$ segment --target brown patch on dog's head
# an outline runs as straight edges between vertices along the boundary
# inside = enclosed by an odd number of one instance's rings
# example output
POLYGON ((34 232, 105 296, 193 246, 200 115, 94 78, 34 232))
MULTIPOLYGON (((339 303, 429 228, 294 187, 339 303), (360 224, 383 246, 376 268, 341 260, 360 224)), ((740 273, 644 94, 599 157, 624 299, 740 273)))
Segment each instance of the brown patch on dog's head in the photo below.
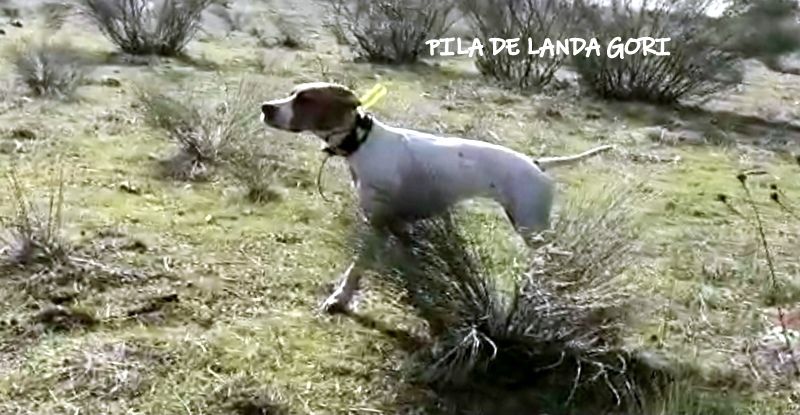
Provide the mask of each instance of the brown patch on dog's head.
POLYGON ((332 85, 307 88, 301 88, 295 92, 292 107, 293 116, 290 125, 293 129, 305 131, 329 131, 347 127, 355 121, 356 109, 361 103, 352 91, 342 86, 332 85))
POLYGON ((266 123, 274 127, 295 132, 306 131, 330 131, 344 129, 354 124, 357 114, 356 110, 361 104, 358 98, 353 91, 341 85, 326 83, 311 83, 296 86, 288 98, 267 102, 262 107, 263 116, 266 123))

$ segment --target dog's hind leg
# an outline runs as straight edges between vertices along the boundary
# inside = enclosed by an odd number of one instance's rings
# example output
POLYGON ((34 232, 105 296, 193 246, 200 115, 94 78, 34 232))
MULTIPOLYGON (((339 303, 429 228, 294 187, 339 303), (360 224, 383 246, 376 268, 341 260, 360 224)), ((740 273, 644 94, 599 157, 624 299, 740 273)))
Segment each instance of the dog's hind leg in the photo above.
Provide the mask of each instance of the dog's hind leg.
POLYGON ((551 216, 554 194, 554 187, 550 181, 545 179, 527 188, 516 195, 512 204, 506 208, 506 212, 514 227, 517 232, 525 241, 530 246, 536 246, 541 242, 542 237, 541 233, 549 230, 551 223, 551 216))

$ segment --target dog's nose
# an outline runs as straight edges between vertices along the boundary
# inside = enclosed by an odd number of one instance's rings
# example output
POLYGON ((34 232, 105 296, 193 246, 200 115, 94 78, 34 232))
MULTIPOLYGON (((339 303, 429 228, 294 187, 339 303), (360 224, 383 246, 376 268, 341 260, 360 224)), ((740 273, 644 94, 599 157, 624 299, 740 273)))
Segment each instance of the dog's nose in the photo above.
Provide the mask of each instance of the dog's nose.
POLYGON ((277 106, 268 103, 264 103, 261 108, 264 115, 267 119, 272 119, 277 111, 277 106))

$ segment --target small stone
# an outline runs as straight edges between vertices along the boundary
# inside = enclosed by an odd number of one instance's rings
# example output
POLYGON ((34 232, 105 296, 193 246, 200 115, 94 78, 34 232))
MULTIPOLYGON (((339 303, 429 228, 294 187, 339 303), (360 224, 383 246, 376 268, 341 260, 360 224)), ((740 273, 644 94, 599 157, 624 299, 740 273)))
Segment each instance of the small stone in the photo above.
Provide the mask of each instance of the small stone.
POLYGON ((0 29, 0 35, 6 35, 6 31, 4 29, 0 29))
POLYGON ((141 194, 141 190, 136 186, 127 181, 124 182, 119 185, 119 189, 125 192, 130 194, 139 195, 141 194))
POLYGON ((23 27, 23 23, 18 19, 14 19, 16 20, 12 20, 10 24, 14 27, 21 28, 23 27))
POLYGON ((31 129, 23 127, 18 127, 11 130, 9 134, 11 138, 26 140, 34 140, 37 138, 37 134, 31 129))
POLYGON ((680 143, 700 145, 701 144, 705 144, 705 138, 703 133, 691 130, 683 129, 672 132, 674 136, 676 141, 680 143))
POLYGON ((557 108, 551 107, 547 107, 544 112, 546 116, 553 118, 561 118, 563 115, 559 109, 557 108))
POLYGON ((105 77, 101 80, 100 84, 103 86, 116 88, 122 86, 122 84, 120 80, 116 78, 110 77, 105 77))
POLYGON ((16 153, 21 152, 22 147, 20 143, 16 140, 2 140, 0 143, 0 154, 12 154, 16 153))
POLYGON ((651 140, 658 142, 663 141, 665 135, 667 131, 661 127, 647 127, 643 129, 644 135, 651 140))

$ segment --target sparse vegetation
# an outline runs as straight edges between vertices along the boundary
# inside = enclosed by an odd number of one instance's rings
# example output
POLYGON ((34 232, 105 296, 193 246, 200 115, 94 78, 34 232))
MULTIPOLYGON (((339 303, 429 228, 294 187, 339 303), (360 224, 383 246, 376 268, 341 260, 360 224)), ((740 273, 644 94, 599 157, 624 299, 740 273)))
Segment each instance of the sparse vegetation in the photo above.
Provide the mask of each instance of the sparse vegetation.
POLYGON ((304 34, 297 23, 292 22, 284 16, 279 16, 275 21, 275 26, 279 33, 277 41, 278 45, 288 49, 306 49, 310 48, 308 40, 304 38, 304 34))
POLYGON ((61 386, 66 393, 80 393, 109 402, 121 399, 130 399, 149 386, 147 382, 152 382, 152 377, 148 376, 160 369, 167 363, 168 357, 151 348, 132 343, 120 342, 116 343, 95 345, 85 350, 77 351, 71 355, 66 357, 60 379, 61 386))
POLYGON ((3 245, 3 260, 7 266, 22 267, 28 267, 42 265, 48 268, 68 263, 71 249, 62 236, 63 216, 63 194, 64 186, 63 177, 59 177, 58 182, 53 186, 47 199, 47 212, 42 212, 28 196, 30 191, 23 186, 13 169, 8 174, 8 190, 15 202, 15 213, 9 218, 3 218, 2 226, 7 230, 7 234, 0 239, 3 245))
POLYGON ((591 0, 575 2, 575 12, 580 15, 579 26, 587 38, 596 37, 604 49, 614 38, 619 37, 617 44, 624 46, 627 39, 634 39, 647 36, 655 38, 669 38, 669 56, 639 53, 625 58, 611 57, 605 53, 576 56, 573 61, 584 83, 595 93, 603 98, 623 100, 636 100, 664 104, 673 103, 682 98, 700 98, 723 90, 739 83, 742 76, 737 55, 726 50, 720 40, 723 30, 720 25, 706 15, 711 1, 661 1, 646 2, 641 7, 630 0, 613 1, 606 9, 601 3, 591 0))
POLYGON ((636 248, 636 229, 630 224, 630 193, 616 189, 604 189, 564 208, 552 233, 533 253, 531 268, 508 282, 498 276, 512 276, 514 269, 488 269, 493 259, 483 256, 474 241, 465 235, 453 216, 421 222, 407 235, 393 236, 390 249, 381 251, 368 236, 364 249, 372 249, 376 265, 400 295, 430 326, 433 345, 424 352, 423 375, 443 395, 461 390, 459 410, 468 410, 469 394, 494 396, 501 401, 515 399, 498 392, 505 387, 537 392, 557 403, 597 409, 605 401, 632 408, 671 376, 667 367, 655 367, 653 362, 634 351, 625 349, 621 337, 626 326, 632 294, 637 289, 625 282, 624 274, 633 264, 636 248))
POLYGON ((290 415, 291 413, 286 407, 286 403, 287 399, 274 391, 261 386, 247 385, 247 379, 236 378, 218 387, 214 394, 215 404, 215 409, 218 409, 220 414, 234 414, 241 415, 256 414, 279 415, 290 415))
POLYGON ((12 48, 12 62, 17 76, 35 96, 42 96, 62 98, 68 98, 72 96, 83 80, 87 70, 87 64, 76 49, 69 44, 63 42, 59 43, 51 39, 37 41, 25 40, 12 48))
MULTIPOLYGON (((110 413, 242 415, 263 414, 403 414, 780 415, 799 413, 794 361, 800 351, 797 208, 800 194, 796 156, 800 147, 797 77, 745 61, 746 83, 681 108, 580 98, 575 90, 546 96, 479 75, 468 57, 438 58, 434 64, 390 67, 351 61, 353 53, 366 56, 345 23, 324 31, 324 20, 345 21, 310 0, 235 3, 230 23, 204 11, 202 36, 177 59, 126 56, 84 19, 41 16, 47 10, 24 0, 0 0, 0 13, 10 15, 0 37, 12 44, 62 26, 49 38, 90 60, 91 67, 74 100, 35 99, 16 75, 14 48, 0 48, 0 80, 14 84, 0 93, 0 180, 0 219, 0 414, 110 413), (345 161, 334 157, 325 166, 322 198, 313 184, 322 159, 318 138, 266 128, 258 121, 260 101, 284 96, 296 83, 322 80, 341 83, 363 92, 379 81, 390 91, 370 112, 389 124, 490 141, 537 157, 573 154, 604 142, 622 149, 597 159, 547 171, 558 185, 553 232, 542 235, 541 246, 524 247, 501 210, 479 199, 463 204, 453 217, 420 223, 407 246, 394 237, 388 247, 375 244, 374 269, 368 273, 348 315, 329 317, 316 312, 352 253, 341 248, 359 210, 345 161), (278 44, 270 23, 281 16, 314 47, 297 51, 278 44), (169 147, 182 156, 164 163, 190 182, 164 181, 151 162, 169 147), (770 172, 746 177, 766 238, 755 231, 752 207, 735 176, 737 171, 770 172), (264 73, 249 79, 262 52, 264 73), (69 166, 64 181, 50 176, 62 165, 69 166), (775 272, 771 275, 763 245, 766 240, 775 272), (726 194, 731 210, 714 199, 718 193, 726 194), (335 36, 355 49, 335 47, 335 36)), ((474 35, 462 14, 445 36, 474 35)), ((706 29, 733 42, 723 20, 709 19, 706 29)), ((635 37, 636 19, 622 21, 613 36, 635 37)), ((675 37, 666 46, 675 54, 694 44, 675 37)), ((661 34, 645 26, 642 36, 672 36, 672 25, 661 34)), ((648 71, 651 64, 625 58, 625 63, 648 71)), ((736 52, 717 37, 711 44, 736 52)), ((658 57, 664 66, 683 63, 658 57)), ((403 25, 377 26, 391 32, 403 25)), ((566 37, 583 37, 575 28, 566 37)))
POLYGON ((528 38, 538 43, 543 39, 565 39, 574 28, 577 15, 571 7, 569 1, 561 0, 503 0, 499 2, 492 2, 480 0, 459 0, 459 6, 471 23, 472 29, 487 47, 491 48, 490 38, 521 39, 518 48, 520 53, 516 55, 505 53, 485 53, 476 57, 476 63, 479 70, 483 75, 508 87, 523 90, 539 89, 550 84, 556 73, 566 60, 567 56, 543 54, 537 55, 528 53, 528 38))
POLYGON ((308 38, 306 38, 307 34, 303 33, 302 23, 283 15, 278 15, 271 20, 275 30, 275 33, 271 35, 258 27, 254 27, 251 32, 258 40, 259 46, 269 49, 277 47, 289 50, 307 50, 312 48, 308 38))
MULTIPOLYGON (((762 379, 771 379, 790 376, 800 377, 800 347, 797 343, 800 339, 796 330, 789 328, 790 318, 787 313, 793 306, 796 301, 791 295, 787 295, 787 278, 781 276, 786 274, 785 265, 776 262, 774 258, 774 249, 771 245, 764 222, 763 204, 757 200, 754 187, 751 183, 751 177, 767 173, 763 171, 747 171, 739 173, 736 177, 741 186, 743 197, 737 207, 729 196, 720 193, 717 198, 730 210, 737 213, 747 226, 751 226, 754 237, 764 257, 765 267, 763 278, 763 301, 767 306, 775 307, 777 318, 775 331, 780 340, 780 346, 768 343, 769 354, 758 350, 754 351, 755 357, 752 371, 760 372, 762 379)), ((791 201, 786 200, 785 194, 775 182, 769 185, 769 199, 781 214, 786 215, 789 222, 796 225, 800 219, 791 201)))
POLYGON ((780 61, 783 56, 800 50, 800 10, 797 2, 793 0, 758 0, 756 1, 733 1, 726 11, 725 30, 727 37, 723 42, 731 50, 746 58, 755 58, 760 60, 770 68, 779 71, 784 71, 780 61))
POLYGON ((277 152, 270 147, 270 142, 261 137, 262 127, 258 122, 253 110, 258 108, 258 95, 253 94, 252 84, 243 83, 229 100, 230 106, 226 106, 225 111, 231 112, 228 116, 241 119, 242 129, 230 143, 231 148, 225 154, 223 161, 225 167, 230 173, 245 189, 247 199, 253 202, 260 203, 272 202, 280 198, 275 186, 280 180, 280 161, 276 157, 277 152))
POLYGON ((276 181, 277 169, 275 160, 270 159, 271 154, 267 151, 267 142, 259 136, 263 129, 258 119, 259 104, 262 90, 255 81, 242 81, 234 88, 226 87, 224 100, 213 108, 191 98, 174 96, 145 89, 141 90, 139 96, 146 118, 150 125, 164 131, 178 146, 177 152, 170 158, 162 161, 162 165, 169 176, 182 180, 201 180, 209 178, 216 168, 223 168, 245 187, 247 198, 256 202, 267 202, 275 199, 278 195, 272 187, 276 181))
POLYGON ((335 25, 344 31, 337 36, 340 42, 352 38, 357 53, 365 60, 380 63, 406 64, 416 62, 427 48, 425 42, 430 39, 440 38, 447 30, 452 23, 453 2, 449 0, 432 2, 416 0, 392 0, 375 2, 368 0, 358 0, 352 3, 344 0, 328 0, 335 18, 335 25))
POLYGON ((135 55, 150 55, 175 56, 180 54, 199 29, 202 12, 215 0, 163 0, 158 2, 137 0, 80 0, 85 12, 105 35, 124 52, 135 55))
POLYGON ((51 30, 58 30, 63 26, 65 22, 74 12, 74 4, 65 2, 49 2, 51 3, 46 3, 41 6, 41 11, 45 18, 45 25, 51 30))
MULTIPOLYGON (((3 232, 0 236, 0 275, 6 274, 7 282, 22 287, 35 298, 51 298, 58 295, 60 287, 68 286, 77 289, 83 286, 101 285, 105 282, 112 284, 147 278, 142 273, 106 264, 95 250, 73 246, 64 234, 64 193, 65 179, 62 169, 52 182, 45 201, 39 200, 38 192, 24 185, 19 179, 15 170, 11 169, 8 175, 8 183, 15 209, 11 217, 0 217, 3 232), (44 202, 46 209, 42 211, 40 204, 44 202)), ((83 318, 74 316, 75 310, 52 309, 36 317, 44 322, 59 322, 67 318, 83 318)))
POLYGON ((219 153, 228 144, 225 140, 230 137, 227 132, 219 128, 215 119, 206 117, 214 113, 205 109, 201 104, 189 98, 177 98, 169 95, 144 88, 139 91, 139 103, 143 110, 146 120, 151 126, 162 129, 170 139, 178 145, 178 151, 169 159, 163 160, 162 164, 168 176, 183 180, 203 179, 207 177, 210 168, 219 162, 219 153))

